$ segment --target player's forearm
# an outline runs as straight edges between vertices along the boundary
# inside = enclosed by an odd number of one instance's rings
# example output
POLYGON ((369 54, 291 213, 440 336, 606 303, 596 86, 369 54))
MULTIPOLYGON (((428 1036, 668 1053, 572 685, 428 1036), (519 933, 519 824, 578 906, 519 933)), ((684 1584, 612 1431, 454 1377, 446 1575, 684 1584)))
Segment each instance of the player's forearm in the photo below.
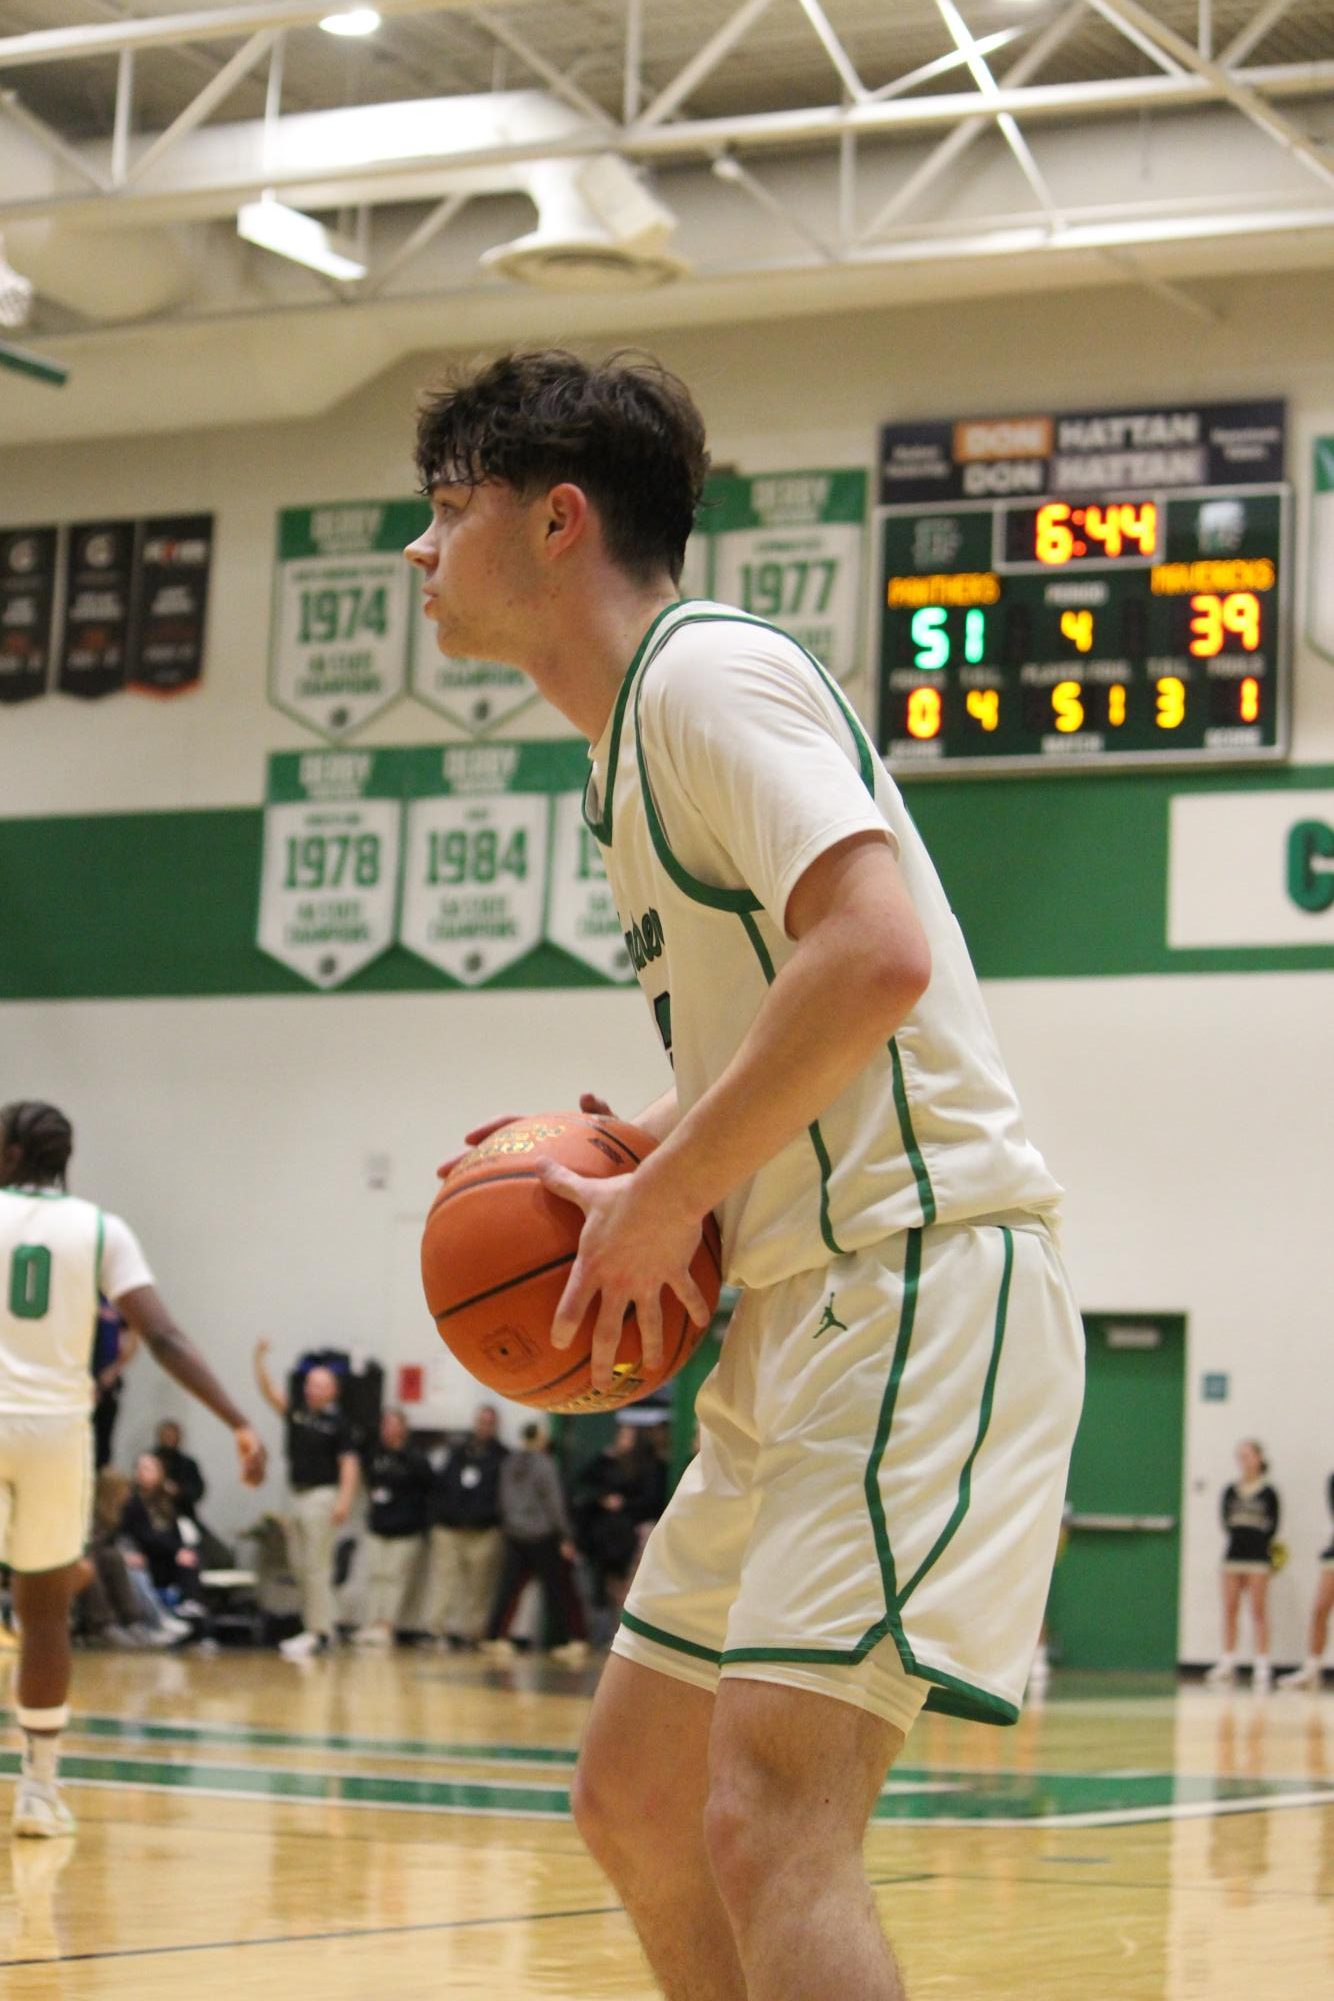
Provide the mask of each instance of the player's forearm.
POLYGON ((679 1122, 680 1114, 676 1090, 674 1085, 634 1116, 632 1123, 650 1134, 661 1143, 667 1139, 679 1122))
POLYGON ((658 1153, 640 1171, 660 1183, 666 1197, 702 1216, 808 1129, 884 1048, 914 1006, 925 985, 914 972, 896 976, 878 938, 868 937, 851 916, 828 923, 806 939, 777 975, 736 1054, 717 1081, 681 1119, 658 1153))

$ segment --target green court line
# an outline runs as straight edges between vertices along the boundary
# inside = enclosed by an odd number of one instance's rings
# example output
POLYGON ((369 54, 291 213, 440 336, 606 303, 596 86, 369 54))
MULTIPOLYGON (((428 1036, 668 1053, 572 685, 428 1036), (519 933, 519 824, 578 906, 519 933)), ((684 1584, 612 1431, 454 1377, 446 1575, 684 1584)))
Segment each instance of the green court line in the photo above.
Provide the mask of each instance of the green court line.
MULTIPOLYGON (((1302 1779, 1265 1780, 1156 1773, 1130 1775, 1075 1773, 961 1773, 942 1770, 897 1772, 872 1813, 874 1821, 972 1825, 1046 1826, 1107 1825, 1311 1805, 1334 1808, 1334 1784, 1314 1786, 1302 1779)), ((383 1774, 317 1771, 71 1753, 62 1760, 62 1775, 72 1783, 214 1796, 509 1817, 569 1818, 569 1796, 566 1788, 509 1782, 398 1778, 383 1774)), ((21 1763, 16 1752, 0 1752, 0 1776, 15 1776, 21 1763)))
MULTIPOLYGON (((68 1783, 174 1792, 186 1795, 241 1798, 365 1807, 382 1806, 459 1813, 494 1813, 507 1816, 568 1818, 570 1810, 567 1790, 492 1781, 488 1783, 396 1778, 374 1774, 325 1772, 257 1766, 138 1759, 70 1753, 61 1757, 61 1778, 68 1783)), ((0 1752, 0 1776, 17 1776, 21 1762, 18 1752, 0 1752)))
MULTIPOLYGON (((68 1727, 71 1735, 152 1743, 352 1752, 406 1759, 426 1759, 485 1764, 510 1764, 572 1768, 577 1760, 576 1748, 506 1744, 474 1744, 410 1738, 396 1739, 344 1734, 304 1734, 247 1725, 197 1724, 172 1720, 156 1721, 96 1713, 84 1715, 74 1714, 68 1727)), ((13 1711, 0 1710, 0 1721, 14 1723, 13 1711)))

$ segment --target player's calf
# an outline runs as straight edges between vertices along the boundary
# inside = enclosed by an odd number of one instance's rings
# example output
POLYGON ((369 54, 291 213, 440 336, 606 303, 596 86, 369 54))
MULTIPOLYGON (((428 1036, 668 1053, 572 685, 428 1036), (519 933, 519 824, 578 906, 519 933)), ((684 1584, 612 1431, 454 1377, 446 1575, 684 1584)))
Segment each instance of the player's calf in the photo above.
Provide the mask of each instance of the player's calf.
POLYGON ((744 1973, 746 2001, 826 2001, 834 1994, 857 1995, 857 2001, 903 2001, 903 1989, 865 1878, 861 1850, 866 1824, 888 1767, 903 1744, 902 1735, 881 1719, 839 1700, 776 1684, 725 1677, 720 1685, 710 1746, 710 1782, 703 1829, 711 1870, 731 1925, 744 1973))
POLYGON ((572 1790, 574 1816, 584 1841, 621 1896, 666 2001, 748 2001, 729 1921, 713 1882, 703 1838, 703 1816, 707 1785, 707 1744, 713 1699, 707 1692, 612 1655, 596 1694, 572 1790))

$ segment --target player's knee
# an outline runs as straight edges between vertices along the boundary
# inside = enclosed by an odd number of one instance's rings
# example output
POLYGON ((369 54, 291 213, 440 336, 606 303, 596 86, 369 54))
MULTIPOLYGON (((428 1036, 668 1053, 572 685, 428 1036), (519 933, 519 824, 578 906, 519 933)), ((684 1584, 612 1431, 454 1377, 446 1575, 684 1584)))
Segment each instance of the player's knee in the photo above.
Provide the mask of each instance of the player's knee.
POLYGON ((678 1783, 678 1773, 658 1767, 642 1755, 644 1747, 640 1742, 628 1753, 598 1751, 585 1744, 570 1787, 573 1818, 587 1848, 613 1879, 619 1881, 636 1874, 642 1866, 660 1873, 663 1852, 683 1851, 699 1839, 699 1796, 678 1783))
POLYGON ((595 1752, 586 1746, 579 1758, 571 1789, 571 1806, 576 1826, 589 1851, 605 1865, 631 1853, 648 1832, 644 1817, 646 1806, 636 1772, 627 1761, 595 1752))
POLYGON ((609 1843, 613 1796, 596 1764, 585 1755, 581 1756, 574 1773, 571 1788, 571 1810, 576 1827, 589 1850, 599 1858, 605 1853, 609 1843))
POLYGON ((742 1923, 792 1852, 790 1841, 800 1831, 789 1826, 780 1800, 770 1796, 756 1775, 725 1768, 713 1775, 704 1816, 704 1840, 713 1877, 730 1915, 742 1923))

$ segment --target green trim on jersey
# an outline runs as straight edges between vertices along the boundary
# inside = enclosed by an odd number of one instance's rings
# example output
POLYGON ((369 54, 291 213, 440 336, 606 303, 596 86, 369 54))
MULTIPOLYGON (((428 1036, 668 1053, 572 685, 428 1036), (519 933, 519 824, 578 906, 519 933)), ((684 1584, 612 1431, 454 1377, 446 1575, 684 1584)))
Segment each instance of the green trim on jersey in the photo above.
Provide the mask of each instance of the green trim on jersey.
MULTIPOLYGON (((820 1172, 820 1225, 823 1241, 833 1255, 844 1255, 843 1248, 835 1238, 830 1217, 829 1197, 832 1166, 818 1120, 807 1127, 820 1172)), ((743 911, 738 914, 759 962, 767 985, 772 985, 774 974, 773 963, 752 915, 743 911)))
MULTIPOLYGON (((803 654, 835 701, 854 741, 862 784, 875 797, 875 756, 859 720, 831 676, 814 655, 779 627, 738 610, 685 612, 646 656, 642 646, 622 691, 638 671, 635 699, 636 754, 650 835, 657 857, 676 886, 691 899, 706 906, 738 913, 760 909, 761 901, 746 889, 729 890, 708 884, 688 871, 672 850, 653 797, 639 725, 640 702, 646 672, 676 633, 693 623, 739 623, 772 632, 789 641, 803 654)), ((610 844, 610 773, 619 743, 619 714, 609 755, 608 798, 602 822, 592 829, 605 846, 610 844)))
POLYGON ((997 1377, 1005 1335, 1013 1262, 1013 1234, 1009 1227, 1001 1226, 1004 1247, 1003 1268, 997 1302, 992 1350, 983 1390, 975 1439, 960 1474, 956 1504, 942 1532, 916 1572, 899 1594, 898 1607, 900 1611, 949 1545, 966 1516, 970 1505, 972 1470, 990 1426, 997 1377))
POLYGON ((924 1706, 927 1711, 946 1714, 977 1722, 994 1725, 1013 1725, 1019 1721, 1020 1708, 997 1694, 944 1672, 919 1665, 914 1671, 918 1677, 933 1684, 924 1706))
MULTIPOLYGON (((688 871, 672 850, 657 808, 649 777, 639 724, 639 713, 643 682, 642 675, 635 693, 635 745, 642 795, 652 844, 658 859, 677 888, 691 900, 707 907, 737 914, 744 914, 761 908, 760 900, 747 889, 730 890, 708 884, 688 871)), ((656 656, 656 652, 645 664, 645 672, 656 656)))
POLYGON ((727 1650, 722 1662, 785 1659, 799 1662, 856 1665, 887 1636, 892 1636, 905 1671, 925 1675, 917 1666, 897 1615, 897 1580, 879 1483, 880 1468, 889 1439, 894 1410, 911 1343, 919 1288, 922 1251, 922 1229, 914 1228, 907 1232, 900 1318, 892 1362, 864 1480, 864 1488, 882 1582, 886 1610, 854 1646, 803 1649, 758 1647, 727 1650))
MULTIPOLYGON (((885 1639, 892 1639, 905 1673, 931 1685, 925 1708, 976 1723, 1017 1723, 1019 1708, 1002 1697, 917 1659, 899 1618, 902 1601, 919 1581, 915 1576, 901 1598, 880 1486, 880 1469, 890 1438, 898 1392, 908 1361, 922 1275, 922 1230, 911 1229, 904 1254, 904 1295, 892 1363, 863 1485, 884 1587, 884 1613, 853 1647, 731 1647, 721 1656, 724 1667, 733 1661, 776 1661, 854 1667, 885 1639)), ((995 1351, 984 1397, 984 1419, 978 1428, 981 1440, 990 1422, 990 1389, 994 1389, 995 1351)), ((1003 1294, 1008 1302, 1008 1264, 1003 1294)))
POLYGON ((896 1038, 891 1038, 887 1046, 891 1061, 893 1094, 903 1146, 913 1172, 923 1213, 923 1226, 929 1226, 936 1221, 937 1206, 928 1170, 916 1139, 903 1075, 901 1058, 896 1038))
POLYGON ((638 695, 636 695, 636 754, 645 809, 652 844, 659 861, 678 889, 692 901, 713 909, 744 916, 761 908, 760 900, 748 890, 728 890, 707 884, 687 871, 671 849, 653 798, 638 727, 638 695))
POLYGON ((860 1644, 862 1652, 891 1632, 906 1670, 913 1671, 913 1659, 898 1616, 897 1578, 880 1486, 880 1470, 889 1439, 898 1391, 905 1370, 915 1322, 922 1263, 922 1230, 916 1227, 907 1233, 900 1321, 890 1373, 880 1409, 875 1436, 863 1482, 881 1571, 886 1608, 883 1619, 871 1628, 860 1644))
POLYGON ((724 622, 745 624, 775 633, 796 647, 812 666, 841 711, 857 750, 860 776, 867 790, 875 795, 875 760, 871 744, 859 719, 836 682, 816 656, 792 635, 770 621, 739 610, 728 609, 693 613, 673 627, 673 632, 692 622, 724 622))
POLYGON ((676 601, 656 615, 646 630, 622 681, 614 706, 606 778, 606 790, 601 818, 595 822, 588 814, 588 788, 585 789, 581 810, 585 824, 604 847, 612 844, 612 816, 614 785, 625 713, 632 686, 654 634, 663 620, 679 608, 681 601, 676 601))
POLYGON ((671 1649, 716 1665, 724 1658, 716 1651, 696 1642, 689 1641, 651 1624, 623 1610, 620 1623, 638 1635, 671 1649))
POLYGON ((0 1189, 0 1194, 7 1194, 17 1197, 32 1197, 57 1201, 71 1199, 68 1190, 18 1184, 8 1184, 0 1189))

